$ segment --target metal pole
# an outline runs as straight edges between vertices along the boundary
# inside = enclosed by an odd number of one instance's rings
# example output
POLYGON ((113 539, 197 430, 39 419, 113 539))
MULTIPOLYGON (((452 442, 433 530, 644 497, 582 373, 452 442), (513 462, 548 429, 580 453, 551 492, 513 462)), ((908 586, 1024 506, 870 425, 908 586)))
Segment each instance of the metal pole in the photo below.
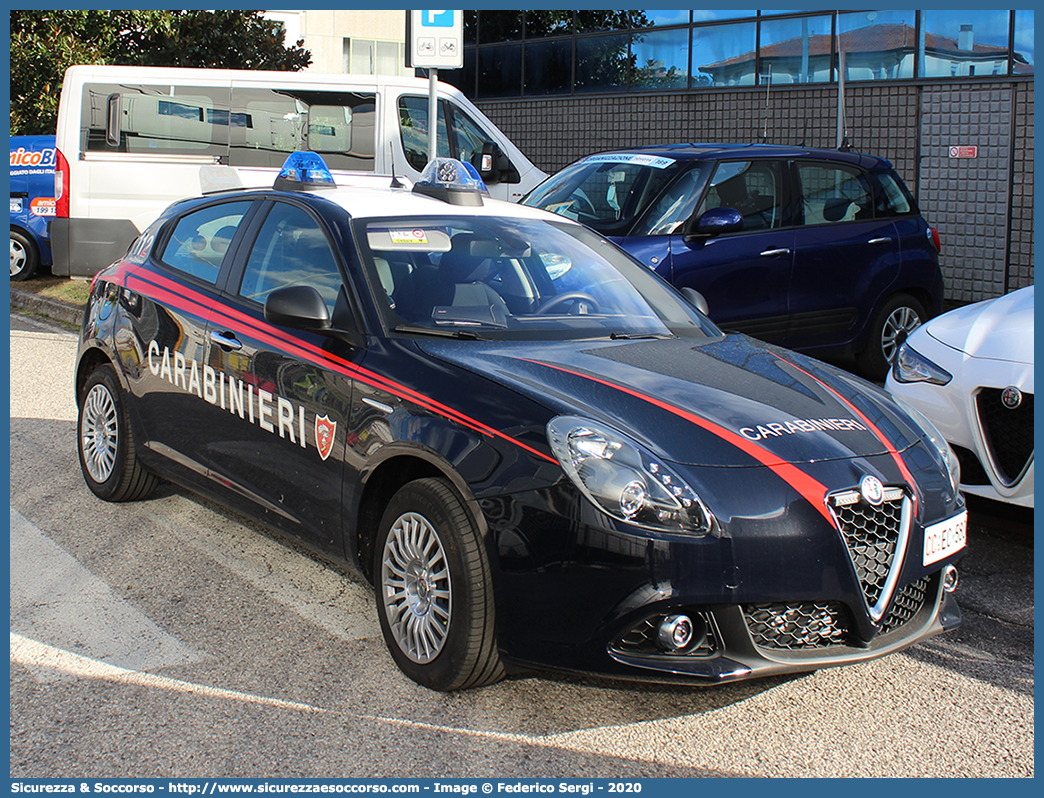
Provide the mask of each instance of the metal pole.
POLYGON ((432 67, 429 71, 429 92, 428 115, 429 128, 428 137, 428 162, 433 161, 437 156, 438 101, 437 88, 437 76, 438 70, 432 67))
POLYGON ((836 146, 839 150, 844 143, 845 137, 845 99, 844 94, 845 72, 845 55, 843 46, 841 42, 840 32, 838 37, 839 59, 838 88, 838 109, 837 132, 837 142, 836 146))

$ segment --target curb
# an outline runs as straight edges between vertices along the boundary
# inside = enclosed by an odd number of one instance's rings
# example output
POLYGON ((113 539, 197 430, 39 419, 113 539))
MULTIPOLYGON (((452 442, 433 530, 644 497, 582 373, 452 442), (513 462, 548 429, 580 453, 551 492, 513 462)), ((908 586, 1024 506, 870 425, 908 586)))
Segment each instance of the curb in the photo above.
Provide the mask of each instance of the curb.
POLYGON ((84 309, 74 305, 40 296, 31 292, 20 290, 12 287, 10 291, 10 300, 12 309, 25 311, 77 327, 81 325, 83 317, 84 309))

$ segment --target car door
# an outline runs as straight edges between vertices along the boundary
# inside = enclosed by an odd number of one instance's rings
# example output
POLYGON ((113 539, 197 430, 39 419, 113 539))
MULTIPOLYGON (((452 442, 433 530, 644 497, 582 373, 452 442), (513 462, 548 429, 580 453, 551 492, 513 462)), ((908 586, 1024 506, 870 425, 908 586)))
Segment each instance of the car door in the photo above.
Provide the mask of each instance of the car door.
POLYGON ((799 192, 798 212, 800 225, 796 228, 794 269, 790 292, 791 331, 784 345, 802 349, 846 344, 856 336, 899 273, 901 251, 898 232, 890 218, 875 218, 873 190, 866 173, 854 165, 822 161, 798 161, 793 164, 793 173, 799 192))
POLYGON ((340 259, 326 225, 303 205, 286 201, 273 201, 260 211, 229 282, 225 307, 215 314, 208 329, 209 362, 223 375, 219 388, 224 420, 211 428, 208 451, 211 475, 230 502, 315 546, 338 554, 342 552, 341 517, 342 483, 348 422, 353 385, 350 376, 334 365, 351 356, 349 344, 327 336, 277 326, 265 321, 264 302, 273 291, 288 286, 309 285, 318 290, 333 317, 339 302, 346 302, 340 259))
POLYGON ((785 337, 787 326, 787 293, 790 285, 794 243, 794 232, 789 219, 783 163, 769 159, 721 161, 716 167, 696 216, 714 208, 727 207, 737 210, 743 218, 744 226, 740 232, 715 236, 686 236, 679 228, 670 237, 670 279, 678 287, 692 287, 707 299, 711 319, 724 328, 748 333, 768 341, 777 341, 785 337))
POLYGON ((135 397, 135 408, 144 434, 143 445, 149 451, 168 460, 180 478, 196 483, 204 482, 208 471, 206 445, 216 402, 217 373, 207 360, 207 325, 218 300, 218 280, 232 258, 233 242, 253 211, 254 203, 248 200, 211 203, 195 209, 172 221, 158 236, 152 262, 131 272, 127 279, 128 296, 124 300, 146 361, 131 373, 131 390, 135 397))

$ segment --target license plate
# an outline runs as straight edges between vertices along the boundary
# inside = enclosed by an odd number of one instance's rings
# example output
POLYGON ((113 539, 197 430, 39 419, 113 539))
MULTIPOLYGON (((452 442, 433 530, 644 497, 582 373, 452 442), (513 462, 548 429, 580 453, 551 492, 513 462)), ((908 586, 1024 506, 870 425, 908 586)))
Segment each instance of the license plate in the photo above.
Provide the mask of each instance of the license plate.
POLYGON ((968 515, 966 511, 959 515, 926 528, 924 534, 923 566, 927 566, 939 561, 964 548, 966 544, 968 515))

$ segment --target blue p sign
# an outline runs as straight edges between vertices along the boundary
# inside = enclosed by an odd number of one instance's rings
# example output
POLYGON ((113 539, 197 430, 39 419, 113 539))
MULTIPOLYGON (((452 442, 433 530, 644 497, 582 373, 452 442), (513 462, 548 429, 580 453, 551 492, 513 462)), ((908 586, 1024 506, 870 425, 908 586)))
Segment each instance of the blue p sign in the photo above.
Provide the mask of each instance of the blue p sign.
POLYGON ((454 27, 454 10, 424 10, 422 13, 422 27, 454 27))

